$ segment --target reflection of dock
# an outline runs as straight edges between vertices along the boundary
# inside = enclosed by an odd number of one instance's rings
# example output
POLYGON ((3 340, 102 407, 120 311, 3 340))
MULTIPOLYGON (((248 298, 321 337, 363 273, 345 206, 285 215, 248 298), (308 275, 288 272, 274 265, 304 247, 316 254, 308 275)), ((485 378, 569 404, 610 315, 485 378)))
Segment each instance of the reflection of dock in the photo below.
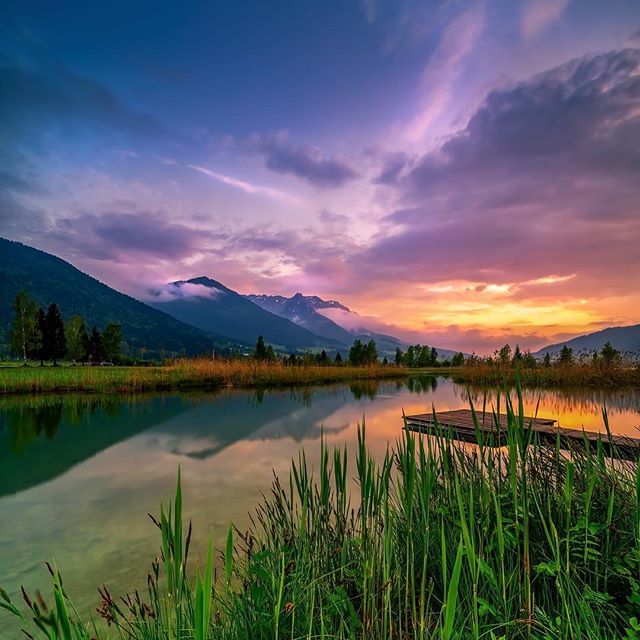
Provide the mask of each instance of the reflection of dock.
MULTIPOLYGON (((404 416, 406 428, 425 434, 449 436, 454 439, 477 444, 480 437, 486 446, 504 446, 508 441, 508 419, 506 414, 497 414, 476 412, 477 426, 474 421, 472 411, 468 409, 404 416)), ((531 428, 541 442, 555 446, 557 442, 562 449, 571 450, 581 447, 596 448, 600 445, 605 455, 616 458, 637 461, 640 457, 640 438, 613 435, 591 431, 556 427, 557 420, 537 417, 524 417, 525 428, 531 428)))

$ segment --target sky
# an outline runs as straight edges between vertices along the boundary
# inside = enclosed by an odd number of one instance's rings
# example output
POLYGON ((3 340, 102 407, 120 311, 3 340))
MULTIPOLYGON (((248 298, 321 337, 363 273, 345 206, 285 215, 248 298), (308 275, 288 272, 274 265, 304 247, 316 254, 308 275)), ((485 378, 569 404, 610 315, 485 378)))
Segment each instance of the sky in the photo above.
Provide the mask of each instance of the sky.
POLYGON ((377 328, 385 328, 404 338, 485 354, 507 341, 531 349, 608 326, 640 323, 640 4, 635 0, 449 0, 297 0, 277 2, 23 2, 0 6, 0 235, 54 253, 113 287, 145 300, 167 282, 206 274, 243 293, 305 294, 340 300, 377 328))

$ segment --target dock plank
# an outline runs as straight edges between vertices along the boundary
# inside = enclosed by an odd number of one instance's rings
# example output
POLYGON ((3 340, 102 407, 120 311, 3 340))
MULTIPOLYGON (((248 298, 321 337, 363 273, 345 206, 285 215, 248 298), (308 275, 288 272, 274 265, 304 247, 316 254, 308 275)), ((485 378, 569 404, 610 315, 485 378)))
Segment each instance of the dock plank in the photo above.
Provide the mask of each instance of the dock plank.
MULTIPOLYGON (((588 430, 570 429, 557 426, 557 420, 543 417, 524 416, 524 426, 532 429, 539 437, 541 441, 553 445, 559 441, 562 448, 569 450, 581 447, 595 448, 600 445, 607 456, 636 461, 640 459, 640 439, 627 436, 614 435, 588 430)), ((469 408, 441 412, 429 413, 410 415, 403 418, 408 429, 425 434, 435 434, 445 429, 456 439, 477 444, 477 435, 472 412, 469 408)), ((476 416, 480 433, 486 437, 489 446, 500 446, 506 443, 508 419, 506 414, 497 415, 498 427, 495 414, 476 412, 476 416)))

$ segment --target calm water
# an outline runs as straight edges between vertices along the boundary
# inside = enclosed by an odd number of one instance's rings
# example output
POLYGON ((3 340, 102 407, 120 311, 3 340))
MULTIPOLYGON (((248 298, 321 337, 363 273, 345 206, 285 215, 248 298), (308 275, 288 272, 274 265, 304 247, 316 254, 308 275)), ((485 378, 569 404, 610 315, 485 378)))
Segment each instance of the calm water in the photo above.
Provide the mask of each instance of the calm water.
MULTIPOLYGON (((22 583, 30 589, 49 584, 41 561, 54 559, 61 569, 68 590, 85 613, 97 605, 96 584, 107 583, 115 593, 146 585, 146 569, 158 550, 158 536, 146 513, 158 513, 160 500, 172 497, 178 464, 182 468, 186 516, 194 521, 196 557, 211 531, 221 547, 230 520, 244 527, 261 491, 269 489, 273 471, 285 477, 291 460, 303 445, 310 459, 316 461, 322 428, 330 444, 345 444, 354 451, 357 423, 366 415, 367 439, 373 451, 382 457, 388 444, 400 435, 402 409, 409 413, 460 408, 468 406, 466 389, 440 377, 405 382, 360 383, 293 391, 254 392, 229 390, 204 394, 166 394, 124 398, 74 397, 0 399, 0 583, 15 597, 22 583)), ((540 399, 539 416, 558 418, 562 426, 601 428, 600 407, 606 403, 614 432, 637 435, 640 424, 640 392, 570 390, 561 392, 526 391, 525 408, 531 413, 540 399)), ((481 407, 483 391, 472 392, 481 407)))

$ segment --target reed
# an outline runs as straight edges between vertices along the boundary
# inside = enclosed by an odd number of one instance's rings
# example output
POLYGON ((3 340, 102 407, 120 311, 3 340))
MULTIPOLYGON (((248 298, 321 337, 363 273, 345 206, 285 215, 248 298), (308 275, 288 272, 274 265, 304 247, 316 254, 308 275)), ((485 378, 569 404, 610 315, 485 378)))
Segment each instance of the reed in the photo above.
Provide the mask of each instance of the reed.
POLYGON ((566 365, 555 365, 550 367, 538 366, 533 368, 504 366, 479 362, 474 362, 457 368, 445 371, 457 382, 480 385, 514 385, 518 377, 523 385, 536 387, 589 386, 603 388, 640 388, 640 365, 625 365, 607 367, 585 363, 578 363, 566 365))
POLYGON ((251 359, 239 360, 181 359, 167 363, 163 366, 133 367, 91 367, 87 366, 39 367, 18 367, 0 368, 0 394, 63 392, 72 393, 133 393, 156 390, 212 388, 223 386, 248 387, 270 387, 320 384, 353 380, 405 377, 409 375, 408 370, 392 366, 376 365, 359 367, 345 366, 286 366, 280 362, 262 362, 251 359))
POLYGON ((253 515, 252 529, 244 534, 230 529, 218 576, 212 551, 194 581, 186 575, 192 528, 183 526, 180 478, 174 501, 154 520, 161 534, 161 555, 149 574, 147 593, 115 598, 104 588, 99 612, 110 626, 89 626, 73 613, 58 573, 52 570, 56 607, 50 611, 25 596, 26 613, 21 612, 4 593, 0 605, 27 624, 34 637, 70 640, 120 638, 128 640, 286 638, 446 639, 595 639, 640 637, 640 475, 637 464, 612 464, 600 450, 567 452, 540 444, 522 417, 522 398, 503 398, 508 418, 508 446, 503 450, 459 445, 444 430, 428 438, 405 431, 380 462, 367 449, 365 424, 359 430, 354 483, 347 449, 337 447, 332 454, 322 442, 318 467, 313 470, 302 451, 286 482, 276 481, 253 515))

